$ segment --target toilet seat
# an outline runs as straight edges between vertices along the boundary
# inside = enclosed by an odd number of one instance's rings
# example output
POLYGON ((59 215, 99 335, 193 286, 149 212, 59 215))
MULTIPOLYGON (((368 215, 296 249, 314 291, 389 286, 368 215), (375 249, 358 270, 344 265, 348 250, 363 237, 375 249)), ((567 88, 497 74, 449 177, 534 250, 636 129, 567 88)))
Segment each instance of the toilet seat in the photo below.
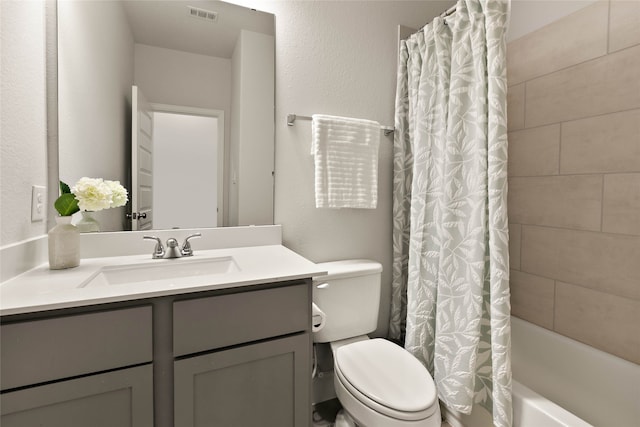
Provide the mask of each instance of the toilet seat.
POLYGON ((438 401, 434 382, 425 367, 414 357, 404 349, 386 340, 380 339, 373 339, 354 343, 338 348, 335 355, 335 366, 336 380, 356 399, 362 404, 374 411, 396 420, 405 421, 418 421, 427 419, 438 412, 438 401))

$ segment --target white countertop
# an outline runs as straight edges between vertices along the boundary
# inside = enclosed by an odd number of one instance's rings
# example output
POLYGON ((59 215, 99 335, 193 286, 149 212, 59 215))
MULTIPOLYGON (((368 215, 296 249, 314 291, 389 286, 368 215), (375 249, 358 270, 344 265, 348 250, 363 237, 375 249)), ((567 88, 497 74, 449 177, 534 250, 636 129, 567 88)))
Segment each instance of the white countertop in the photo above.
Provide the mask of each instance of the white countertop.
POLYGON ((112 257, 82 259, 79 267, 62 270, 50 270, 46 263, 0 284, 0 316, 8 315, 108 303, 210 290, 262 284, 317 276, 327 273, 321 267, 281 245, 268 245, 206 250, 199 250, 191 257, 163 260, 153 260, 149 254, 112 257), (232 256, 240 271, 236 271, 198 278, 137 282, 139 283, 84 287, 80 287, 106 267, 147 264, 152 266, 164 263, 179 263, 232 256))

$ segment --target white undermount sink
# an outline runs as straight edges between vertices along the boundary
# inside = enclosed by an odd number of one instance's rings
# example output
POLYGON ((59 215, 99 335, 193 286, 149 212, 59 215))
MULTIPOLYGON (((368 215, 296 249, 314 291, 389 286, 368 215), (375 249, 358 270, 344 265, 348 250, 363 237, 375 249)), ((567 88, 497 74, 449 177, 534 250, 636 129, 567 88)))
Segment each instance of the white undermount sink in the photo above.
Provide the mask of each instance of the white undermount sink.
POLYGON ((181 258, 177 259, 159 260, 152 262, 104 267, 81 284, 80 288, 130 284, 161 283, 180 285, 200 283, 204 284, 207 280, 219 275, 241 271, 232 256, 214 258, 192 259, 181 258))

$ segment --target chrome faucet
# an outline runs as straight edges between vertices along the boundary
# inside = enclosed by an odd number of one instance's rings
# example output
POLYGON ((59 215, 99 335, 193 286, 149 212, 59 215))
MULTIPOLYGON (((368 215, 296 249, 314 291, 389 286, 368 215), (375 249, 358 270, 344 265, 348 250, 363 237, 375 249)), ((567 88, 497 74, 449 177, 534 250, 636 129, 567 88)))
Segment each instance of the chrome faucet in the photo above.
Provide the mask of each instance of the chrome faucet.
POLYGON ((161 239, 155 236, 143 236, 143 239, 155 240, 156 244, 152 256, 153 259, 167 259, 185 257, 193 255, 193 250, 189 241, 191 239, 197 237, 201 237, 201 233, 195 233, 187 237, 181 249, 177 240, 172 237, 167 240, 166 244, 167 248, 163 246, 161 239))

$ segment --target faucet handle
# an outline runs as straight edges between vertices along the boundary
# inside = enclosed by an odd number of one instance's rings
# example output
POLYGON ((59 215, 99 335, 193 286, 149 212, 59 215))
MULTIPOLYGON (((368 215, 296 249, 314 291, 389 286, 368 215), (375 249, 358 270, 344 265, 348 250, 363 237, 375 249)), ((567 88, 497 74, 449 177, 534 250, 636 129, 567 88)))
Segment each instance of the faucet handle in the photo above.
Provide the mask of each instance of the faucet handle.
POLYGON ((201 237, 201 233, 195 233, 193 234, 192 234, 187 237, 186 238, 181 250, 183 256, 189 256, 193 255, 193 251, 190 244, 189 240, 193 238, 200 237, 201 237))
POLYGON ((160 238, 159 238, 155 236, 143 236, 143 239, 154 240, 156 241, 156 245, 154 251, 152 255, 153 258, 161 258, 165 255, 165 251, 160 238))

